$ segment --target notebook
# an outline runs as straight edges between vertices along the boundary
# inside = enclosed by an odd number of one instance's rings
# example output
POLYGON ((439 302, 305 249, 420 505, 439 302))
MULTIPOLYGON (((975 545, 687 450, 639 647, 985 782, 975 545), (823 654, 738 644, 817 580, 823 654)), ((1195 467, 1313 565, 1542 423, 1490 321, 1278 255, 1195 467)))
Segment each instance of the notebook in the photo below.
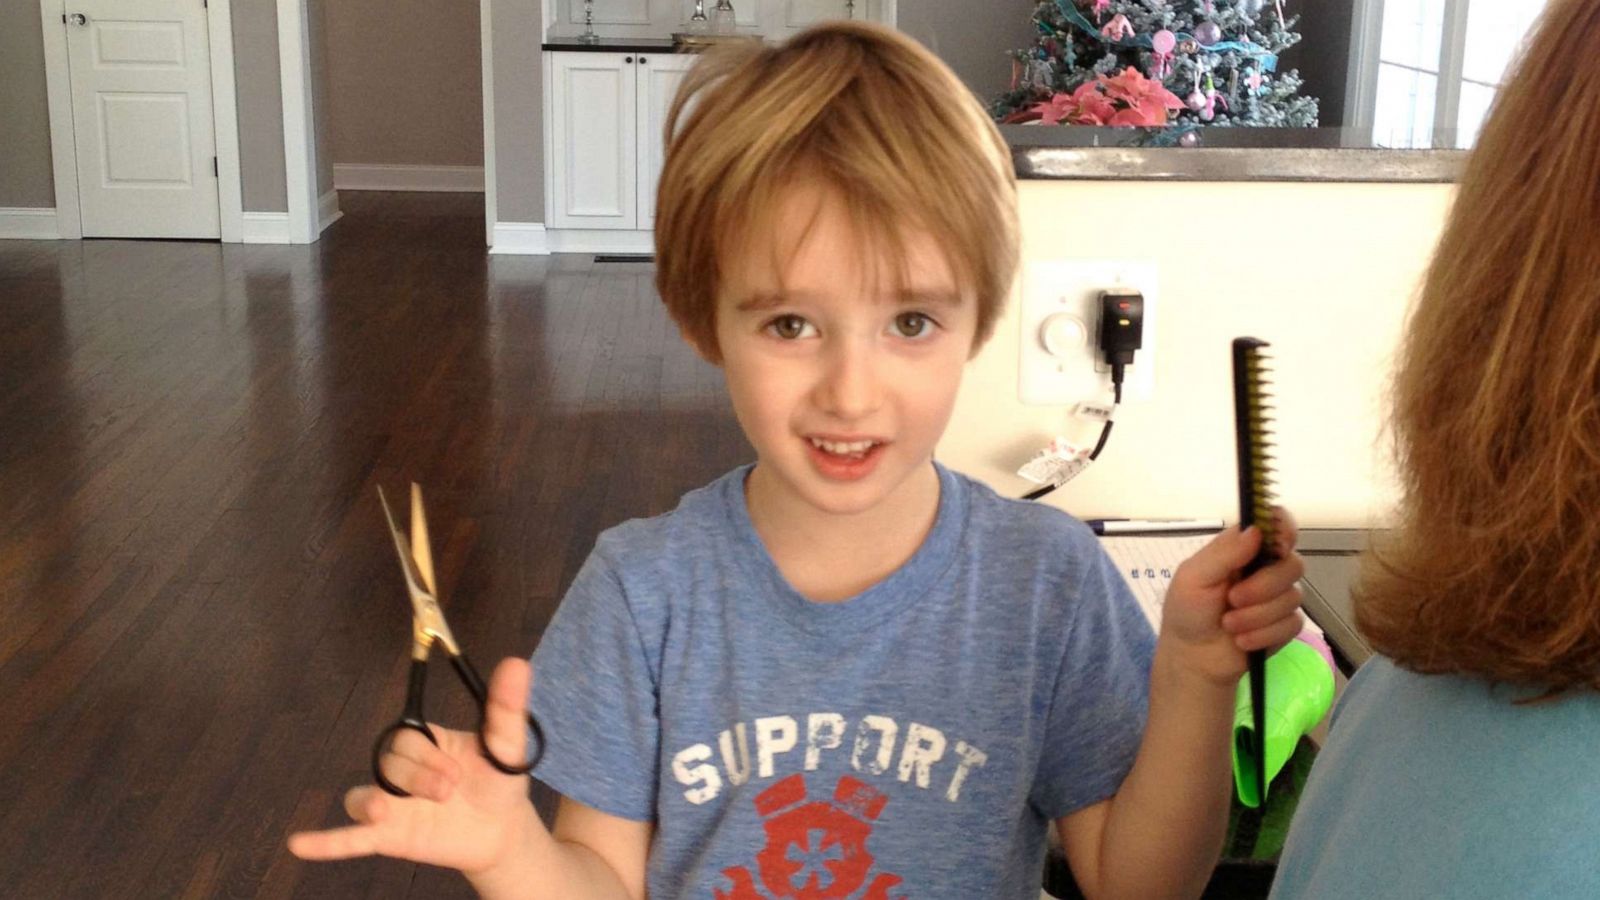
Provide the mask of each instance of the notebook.
MULTIPOLYGON (((1211 540, 1215 535, 1207 534, 1120 535, 1100 537, 1101 544, 1118 568, 1155 632, 1159 634, 1162 609, 1168 587, 1178 566, 1211 540)), ((1321 636, 1323 630, 1307 619, 1307 628, 1321 636)))

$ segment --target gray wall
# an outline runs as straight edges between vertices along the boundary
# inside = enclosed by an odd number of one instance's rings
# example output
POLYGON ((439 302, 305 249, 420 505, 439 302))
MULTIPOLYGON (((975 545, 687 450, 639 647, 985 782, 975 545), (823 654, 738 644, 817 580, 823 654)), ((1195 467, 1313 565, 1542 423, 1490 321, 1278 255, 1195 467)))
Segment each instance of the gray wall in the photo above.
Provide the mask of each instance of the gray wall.
POLYGON ((287 212, 287 194, 275 0, 232 0, 231 7, 234 50, 243 204, 244 211, 287 212))
POLYGON ((44 55, 39 3, 28 0, 8 0, 0 5, 0 207, 50 208, 54 206, 53 178, 44 55))
POLYGON ((1010 86, 1011 63, 1007 51, 1032 47, 1035 33, 1031 18, 1035 5, 1033 0, 1002 0, 998 2, 976 3, 971 0, 905 0, 899 4, 897 25, 899 29, 932 49, 954 70, 985 105, 1010 86))
POLYGON ((339 6, 337 0, 309 0, 308 22, 311 44, 311 74, 313 93, 313 135, 318 197, 333 189, 333 174, 334 154, 332 146, 332 112, 329 64, 329 38, 326 18, 329 8, 339 6))
POLYGON ((491 8, 497 203, 498 222, 540 222, 544 221, 542 105, 543 92, 540 11, 538 0, 490 0, 491 8))
POLYGON ((326 49, 326 80, 331 108, 331 161, 341 164, 480 166, 483 160, 482 73, 480 50, 479 0, 321 0, 326 49))

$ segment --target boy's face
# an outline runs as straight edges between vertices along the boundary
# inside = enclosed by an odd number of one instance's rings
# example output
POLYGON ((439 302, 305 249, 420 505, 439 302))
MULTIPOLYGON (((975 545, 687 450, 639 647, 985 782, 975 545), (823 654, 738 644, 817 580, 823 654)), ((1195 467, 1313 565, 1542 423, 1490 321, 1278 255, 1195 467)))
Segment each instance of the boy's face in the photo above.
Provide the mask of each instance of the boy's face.
POLYGON ((949 266, 929 235, 907 232, 906 283, 898 290, 895 259, 871 259, 834 192, 797 186, 772 219, 771 245, 755 239, 730 270, 717 307, 716 333, 735 412, 773 486, 786 499, 837 515, 863 512, 907 494, 910 475, 924 472, 953 408, 965 363, 973 351, 977 311, 974 297, 961 297, 949 266))

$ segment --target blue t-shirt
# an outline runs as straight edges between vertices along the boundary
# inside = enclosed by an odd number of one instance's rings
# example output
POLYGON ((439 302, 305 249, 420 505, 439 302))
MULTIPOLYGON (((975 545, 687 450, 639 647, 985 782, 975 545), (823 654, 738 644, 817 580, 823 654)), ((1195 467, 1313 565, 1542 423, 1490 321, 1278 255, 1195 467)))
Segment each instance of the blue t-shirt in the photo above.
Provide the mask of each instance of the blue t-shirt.
POLYGON ((1384 657, 1374 657, 1355 676, 1336 710, 1328 744, 1318 756, 1292 824, 1271 897, 1276 898, 1486 898, 1600 898, 1600 696, 1590 692, 1536 704, 1513 704, 1538 693, 1456 675, 1421 675, 1400 668, 1384 657))
POLYGON ((647 865, 652 900, 785 897, 1038 899, 1047 822, 1113 796, 1130 768, 1145 724, 1154 636, 1116 569, 1085 526, 1049 506, 1007 499, 939 465, 940 497, 935 523, 914 556, 887 578, 844 603, 812 603, 787 583, 752 527, 743 494, 748 465, 686 495, 671 514, 623 523, 601 535, 535 652, 531 708, 541 721, 549 744, 535 775, 563 795, 610 814, 657 825, 647 865))

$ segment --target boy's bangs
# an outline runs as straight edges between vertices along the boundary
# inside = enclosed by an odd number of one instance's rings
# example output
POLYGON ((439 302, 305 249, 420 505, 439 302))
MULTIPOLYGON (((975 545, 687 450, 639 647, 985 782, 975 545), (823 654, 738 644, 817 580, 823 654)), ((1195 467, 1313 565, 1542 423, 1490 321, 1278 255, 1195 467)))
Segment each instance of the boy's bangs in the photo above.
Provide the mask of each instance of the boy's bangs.
MULTIPOLYGON (((912 277, 909 249, 916 238, 927 236, 947 264, 958 297, 975 298, 982 292, 977 255, 985 237, 960 223, 939 220, 935 199, 907 184, 874 184, 810 163, 768 170, 750 189, 741 202, 723 205, 727 213, 718 230, 718 260, 761 259, 776 275, 781 287, 795 257, 811 237, 826 204, 836 203, 849 220, 856 263, 868 294, 902 294, 910 288, 912 277), (798 228, 782 220, 803 197, 806 207, 797 218, 798 228)), ((719 279, 725 287, 733 273, 724 271, 719 279)))

